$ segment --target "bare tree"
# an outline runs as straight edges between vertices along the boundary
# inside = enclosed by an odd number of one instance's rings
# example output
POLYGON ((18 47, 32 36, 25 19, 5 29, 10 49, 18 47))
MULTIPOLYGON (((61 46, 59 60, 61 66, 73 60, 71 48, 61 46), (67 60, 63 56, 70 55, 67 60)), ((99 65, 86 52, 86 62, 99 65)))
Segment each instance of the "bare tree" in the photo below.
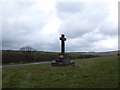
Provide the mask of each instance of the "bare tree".
POLYGON ((20 47, 20 51, 35 51, 37 50, 29 46, 25 46, 21 48, 20 47))

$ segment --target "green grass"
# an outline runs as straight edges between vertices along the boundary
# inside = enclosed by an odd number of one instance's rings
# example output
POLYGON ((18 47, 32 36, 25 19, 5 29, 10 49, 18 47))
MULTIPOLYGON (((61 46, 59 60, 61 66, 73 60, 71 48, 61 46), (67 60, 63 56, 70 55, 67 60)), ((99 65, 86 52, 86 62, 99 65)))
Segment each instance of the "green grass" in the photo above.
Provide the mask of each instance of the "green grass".
MULTIPOLYGON (((39 53, 52 54, 57 55, 61 52, 51 52, 41 51, 37 51, 35 52, 39 53)), ((82 54, 78 53, 68 53, 66 52, 67 55, 72 56, 74 56, 85 55, 81 53, 82 54)))
POLYGON ((0 88, 2 88, 2 68, 0 66, 0 88))
POLYGON ((78 56, 83 54, 75 53, 67 53, 67 55, 72 56, 78 56))
POLYGON ((34 51, 38 53, 50 54, 55 54, 56 55, 57 54, 58 56, 59 52, 53 52, 41 51, 34 51))
POLYGON ((118 87, 118 57, 116 56, 113 56, 109 57, 100 57, 87 59, 75 60, 76 67, 71 66, 63 67, 51 67, 49 63, 45 64, 34 65, 22 66, 4 67, 3 67, 2 71, 3 69, 2 76, 3 74, 2 81, 2 87, 5 88, 114 88, 118 87))

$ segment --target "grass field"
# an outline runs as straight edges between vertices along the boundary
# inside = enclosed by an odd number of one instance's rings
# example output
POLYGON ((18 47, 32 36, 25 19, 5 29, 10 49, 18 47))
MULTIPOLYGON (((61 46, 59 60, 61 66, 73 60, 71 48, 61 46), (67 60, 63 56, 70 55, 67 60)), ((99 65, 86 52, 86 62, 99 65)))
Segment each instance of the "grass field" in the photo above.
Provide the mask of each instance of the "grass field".
POLYGON ((50 64, 44 64, 34 65, 22 66, 4 67, 3 66, 2 79, 2 87, 5 88, 117 88, 118 86, 118 57, 116 56, 113 56, 109 57, 100 57, 87 59, 75 60, 76 67, 71 66, 63 67, 51 67, 50 64))

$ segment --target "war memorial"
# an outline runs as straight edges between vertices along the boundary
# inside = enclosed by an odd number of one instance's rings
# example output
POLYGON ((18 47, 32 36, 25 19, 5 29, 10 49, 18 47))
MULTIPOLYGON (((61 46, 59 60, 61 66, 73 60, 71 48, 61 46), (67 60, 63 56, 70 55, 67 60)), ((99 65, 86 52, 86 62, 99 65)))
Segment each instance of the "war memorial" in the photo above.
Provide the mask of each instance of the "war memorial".
POLYGON ((64 34, 62 34, 60 38, 61 42, 61 52, 62 53, 58 54, 58 58, 57 59, 52 61, 51 65, 54 66, 63 66, 74 65, 74 62, 69 58, 68 57, 68 56, 65 52, 65 43, 66 39, 64 34))

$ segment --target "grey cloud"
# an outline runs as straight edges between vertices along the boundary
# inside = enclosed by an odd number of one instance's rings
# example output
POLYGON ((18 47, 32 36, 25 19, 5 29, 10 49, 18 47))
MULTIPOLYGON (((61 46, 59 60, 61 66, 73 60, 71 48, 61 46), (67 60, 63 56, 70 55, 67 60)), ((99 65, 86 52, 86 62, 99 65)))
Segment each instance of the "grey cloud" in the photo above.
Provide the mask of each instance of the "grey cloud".
POLYGON ((63 13, 75 13, 79 12, 83 9, 84 3, 82 2, 68 2, 70 3, 66 2, 61 2, 57 3, 56 7, 58 10, 58 12, 63 13))
POLYGON ((2 22, 2 45, 3 49, 8 48, 6 49, 11 48, 18 48, 16 47, 20 48, 21 46, 30 45, 35 40, 33 39, 38 39, 40 38, 35 36, 39 34, 37 33, 40 32, 46 23, 46 19, 47 19, 42 13, 42 11, 38 10, 34 11, 30 11, 30 9, 32 6, 32 4, 29 5, 28 3, 16 3, 12 2, 14 3, 4 3, 3 6, 2 12, 3 10, 2 17, 3 15, 2 22))
POLYGON ((91 32, 86 34, 82 37, 82 38, 87 41, 89 42, 87 43, 93 43, 98 41, 103 40, 107 38, 106 36, 100 33, 96 32, 91 32))
POLYGON ((22 46, 23 46, 24 41, 17 38, 17 40, 15 37, 11 39, 9 38, 11 37, 4 39, 2 41, 2 49, 18 49, 22 46))
MULTIPOLYGON (((60 46, 59 41, 55 41, 54 43, 43 43, 45 42, 40 43, 36 43, 35 46, 33 43, 33 47, 39 48, 39 50, 50 51, 59 51, 60 53, 60 46)), ((40 42, 40 41, 39 40, 39 42, 40 42)))
POLYGON ((80 19, 76 17, 76 19, 74 19, 66 20, 62 26, 61 27, 59 31, 61 32, 59 33, 65 33, 68 37, 69 38, 73 38, 80 37, 87 33, 91 32, 93 30, 97 27, 97 23, 94 22, 96 21, 92 21, 90 22, 86 20, 87 19, 83 20, 81 19, 80 21, 80 19))
MULTIPOLYGON (((60 9, 61 8, 66 8, 61 6, 60 5, 56 7, 59 8, 57 9, 58 11, 57 10, 58 15, 63 22, 63 23, 60 28, 59 31, 60 33, 64 33, 68 35, 70 39, 71 38, 74 38, 79 37, 96 29, 101 23, 101 21, 102 23, 104 19, 105 20, 109 13, 107 10, 107 8, 105 8, 105 4, 107 3, 91 3, 93 4, 89 3, 91 4, 82 4, 82 7, 85 7, 80 9, 82 10, 78 11, 77 12, 77 13, 72 12, 72 9, 71 12, 73 14, 70 14, 66 11, 65 13, 63 9, 60 9), (62 11, 63 10, 64 13, 61 13, 62 11), (96 7, 93 6, 96 5, 96 7)), ((72 5, 71 3, 69 7, 72 7, 76 4, 79 6, 81 6, 81 3, 76 3, 72 6, 72 5)), ((67 10, 69 11, 68 8, 67 10)))
POLYGON ((87 40, 84 38, 78 38, 74 39, 70 39, 67 43, 66 48, 67 51, 88 51, 93 47, 93 43, 91 41, 91 43, 87 40))
POLYGON ((112 37, 116 35, 116 26, 114 26, 112 22, 107 21, 105 22, 101 25, 101 24, 109 15, 109 11, 107 8, 107 4, 103 2, 104 3, 99 3, 91 2, 93 3, 77 2, 57 2, 56 5, 55 11, 45 12, 41 10, 38 6, 36 8, 36 3, 27 3, 23 2, 25 3, 7 3, 3 5, 2 16, 3 14, 2 25, 3 25, 2 32, 2 45, 4 49, 18 49, 24 46, 28 46, 28 45, 38 50, 51 51, 60 51, 60 44, 59 35, 63 33, 64 33, 67 39, 66 44, 66 51, 92 51, 99 50, 100 44, 99 46, 95 48, 95 43, 101 41, 101 40, 105 40, 108 35, 112 37), (51 26, 50 28, 49 23, 54 19, 56 19, 57 24, 60 19, 62 22, 61 26, 58 25, 60 28, 55 31, 48 31, 52 28, 55 29, 51 26))
MULTIPOLYGON (((32 39, 31 38, 35 39, 32 37, 36 37, 35 36, 37 32, 33 31, 35 32, 32 31, 37 29, 33 27, 32 27, 28 24, 27 26, 21 23, 15 22, 17 23, 11 24, 10 24, 7 22, 3 24, 2 38, 3 42, 2 41, 3 45, 3 49, 6 45, 10 46, 8 45, 12 44, 11 47, 12 45, 15 46, 13 45, 22 46, 23 44, 23 47, 25 43, 29 45, 30 40, 32 43, 32 39)), ((41 29, 40 27, 39 29, 41 29)))
POLYGON ((35 4, 34 2, 13 2, 11 3, 19 7, 24 6, 24 8, 28 8, 28 6, 31 6, 35 4))
POLYGON ((118 30, 117 25, 116 25, 110 21, 106 21, 108 22, 103 22, 101 26, 99 28, 99 33, 101 33, 105 35, 113 36, 118 35, 118 30))
MULTIPOLYGON (((73 12, 72 10, 68 9, 68 8, 67 4, 66 7, 61 5, 62 6, 58 5, 57 8, 57 13, 59 17, 63 22, 59 30, 59 33, 64 33, 67 37, 68 41, 67 45, 66 50, 77 51, 94 51, 95 49, 95 43, 100 41, 103 40, 107 39, 107 38, 106 34, 111 36, 112 35, 116 35, 117 32, 113 30, 115 30, 117 29, 116 26, 112 26, 109 28, 108 26, 111 25, 110 22, 105 23, 105 24, 101 25, 101 23, 107 19, 110 13, 108 8, 106 7, 107 3, 102 2, 100 3, 88 3, 82 4, 81 9, 77 11, 73 12), (99 29, 100 24, 101 26, 99 29), (105 26, 103 25, 107 25, 105 26), (106 32, 105 30, 106 28, 106 32)), ((68 6, 72 8, 75 5, 72 5, 72 4, 68 6)), ((78 3, 80 7, 81 4, 78 3)), ((64 6, 66 4, 65 2, 64 6)), ((68 1, 67 3, 69 3, 68 1)))

